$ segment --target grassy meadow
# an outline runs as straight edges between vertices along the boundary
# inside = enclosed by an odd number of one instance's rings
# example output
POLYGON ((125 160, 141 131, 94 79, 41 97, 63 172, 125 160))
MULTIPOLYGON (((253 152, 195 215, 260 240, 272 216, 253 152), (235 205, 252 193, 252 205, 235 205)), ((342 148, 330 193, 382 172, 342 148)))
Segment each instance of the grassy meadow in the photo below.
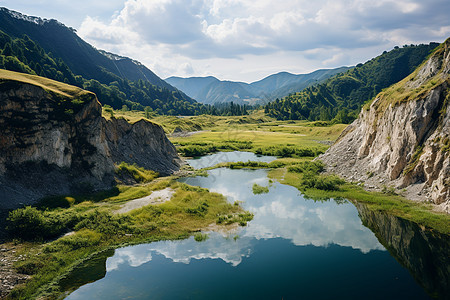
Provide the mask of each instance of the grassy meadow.
MULTIPOLYGON (((25 285, 16 288, 10 295, 10 299, 55 298, 63 294, 60 284, 72 270, 97 253, 127 245, 170 239, 182 239, 194 235, 196 241, 204 241, 209 237, 200 231, 212 224, 227 226, 233 224, 245 226, 254 216, 243 210, 238 203, 229 204, 224 196, 204 189, 176 182, 174 177, 158 178, 158 174, 133 165, 121 164, 117 166, 117 178, 133 178, 137 184, 133 185, 120 184, 111 190, 89 195, 75 195, 43 199, 36 207, 17 210, 10 215, 9 229, 18 238, 13 241, 19 248, 16 254, 22 257, 15 265, 16 270, 33 276, 25 285), (150 205, 121 214, 114 213, 127 201, 143 197, 166 187, 175 191, 171 200, 157 205, 150 205), (69 231, 71 235, 63 235, 69 231)), ((269 163, 261 162, 246 162, 222 163, 214 167, 243 168, 268 168, 270 179, 296 187, 308 197, 315 199, 343 198, 364 203, 374 210, 382 211, 414 221, 429 229, 450 234, 449 216, 433 212, 429 205, 414 203, 390 191, 374 193, 365 191, 360 184, 346 182, 337 176, 319 174, 325 168, 321 162, 312 161, 314 157, 323 152, 336 140, 346 125, 301 121, 277 121, 264 115, 261 111, 247 116, 231 117, 205 115, 189 117, 157 116, 143 112, 110 110, 103 108, 105 118, 124 118, 133 123, 143 118, 161 125, 182 156, 204 155, 211 152, 241 150, 267 155, 276 155, 278 159, 269 163)), ((255 184, 252 189, 255 194, 267 193, 269 188, 255 184)), ((207 175, 206 169, 193 172, 185 172, 186 175, 207 175)))

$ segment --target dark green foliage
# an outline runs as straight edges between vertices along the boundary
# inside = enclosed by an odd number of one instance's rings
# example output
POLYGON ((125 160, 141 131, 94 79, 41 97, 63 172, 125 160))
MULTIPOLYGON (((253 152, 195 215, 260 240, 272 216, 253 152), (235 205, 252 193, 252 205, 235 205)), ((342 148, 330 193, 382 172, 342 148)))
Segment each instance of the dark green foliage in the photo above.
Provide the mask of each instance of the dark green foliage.
POLYGON ((313 188, 328 191, 332 191, 339 190, 339 186, 344 184, 345 182, 344 180, 336 176, 330 175, 318 175, 313 172, 309 171, 303 173, 301 180, 301 185, 305 188, 313 188))
POLYGON ((260 148, 256 149, 255 153, 261 155, 265 155, 283 157, 315 157, 318 155, 323 153, 323 151, 319 149, 307 148, 300 147, 294 146, 288 146, 279 145, 275 146, 269 146, 264 148, 260 148))
POLYGON ((111 213, 97 210, 89 213, 82 217, 82 219, 79 223, 75 225, 74 230, 79 230, 84 228, 97 231, 98 232, 111 235, 116 234, 123 234, 129 231, 131 231, 127 224, 128 217, 121 215, 112 215, 111 213))
POLYGON ((186 208, 186 212, 193 215, 204 216, 208 211, 209 204, 205 201, 204 201, 197 206, 198 207, 192 208, 186 208))
POLYGON ((51 238, 61 233, 65 228, 65 224, 58 218, 51 218, 48 213, 39 210, 33 207, 28 206, 24 208, 15 210, 10 212, 6 222, 8 222, 7 229, 10 235, 25 240, 39 240, 51 238))
POLYGON ((255 183, 254 183, 252 187, 252 191, 254 195, 259 194, 268 193, 269 191, 269 187, 267 187, 261 186, 255 183))
POLYGON ((234 169, 251 168, 269 168, 269 163, 264 162, 252 161, 249 161, 245 162, 232 162, 227 164, 230 169, 234 169))
POLYGON ((198 242, 202 242, 207 240, 209 237, 209 235, 205 233, 206 234, 200 233, 195 233, 194 236, 194 240, 198 242))
POLYGON ((410 46, 394 49, 355 67, 344 73, 337 74, 323 83, 312 86, 266 105, 265 112, 271 116, 281 120, 291 119, 296 120, 315 120, 332 121, 336 123, 349 123, 355 119, 363 104, 374 97, 383 89, 401 80, 410 74, 439 44, 434 43, 427 45, 410 46))
POLYGON ((243 150, 252 148, 252 142, 250 141, 226 140, 218 143, 196 142, 179 142, 177 146, 177 152, 186 157, 194 157, 201 156, 223 150, 233 151, 238 150, 243 150))
MULTIPOLYGON (((68 64, 61 57, 57 57, 43 49, 40 44, 32 40, 26 35, 19 37, 12 37, 0 30, 0 49, 3 49, 0 56, 0 68, 13 71, 37 75, 80 87, 95 93, 99 101, 104 105, 108 105, 115 109, 122 109, 125 105, 128 109, 145 111, 148 117, 151 110, 159 114, 176 115, 197 115, 201 114, 224 115, 246 115, 249 107, 245 105, 227 104, 217 106, 203 105, 188 97, 180 91, 175 89, 154 75, 155 79, 160 85, 154 85, 150 81, 131 77, 134 81, 118 75, 105 68, 89 71, 89 76, 85 71, 79 75, 75 75, 78 69, 69 66, 74 59, 73 57, 66 57, 68 64)), ((108 59, 102 55, 96 55, 98 59, 110 63, 108 59)), ((66 113, 73 114, 69 108, 66 113)))
POLYGON ((287 168, 289 172, 301 173, 310 172, 317 174, 323 171, 324 169, 324 164, 320 161, 306 161, 298 164, 292 165, 287 168))

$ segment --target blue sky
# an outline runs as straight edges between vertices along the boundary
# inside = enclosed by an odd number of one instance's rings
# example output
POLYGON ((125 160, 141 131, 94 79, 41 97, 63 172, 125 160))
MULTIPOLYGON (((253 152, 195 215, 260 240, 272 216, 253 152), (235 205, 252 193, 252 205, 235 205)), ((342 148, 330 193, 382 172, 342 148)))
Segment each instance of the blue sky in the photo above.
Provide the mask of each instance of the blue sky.
POLYGON ((139 60, 163 78, 174 75, 183 77, 212 75, 221 79, 251 82, 277 72, 307 73, 318 69, 353 65, 364 62, 397 45, 427 43, 431 41, 442 42, 450 36, 450 1, 446 0, 293 0, 274 1, 262 0, 93 0, 0 0, 0 5, 30 15, 56 19, 76 29, 81 37, 98 48, 139 60))

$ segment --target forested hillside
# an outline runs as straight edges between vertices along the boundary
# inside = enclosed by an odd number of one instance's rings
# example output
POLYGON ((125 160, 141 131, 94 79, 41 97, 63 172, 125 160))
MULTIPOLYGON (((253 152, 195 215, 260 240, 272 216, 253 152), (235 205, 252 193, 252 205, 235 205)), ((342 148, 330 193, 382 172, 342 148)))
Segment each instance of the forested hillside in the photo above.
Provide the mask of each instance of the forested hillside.
POLYGON ((399 81, 409 75, 439 44, 434 42, 427 45, 406 45, 401 48, 397 47, 390 51, 370 60, 364 64, 360 64, 344 73, 340 73, 330 78, 326 82, 309 87, 301 91, 270 103, 265 106, 265 113, 280 120, 290 119, 295 120, 307 119, 312 120, 334 120, 339 123, 349 123, 356 118, 362 105, 376 95, 383 89, 399 81))
POLYGON ((0 7, 0 68, 9 70, 38 75, 77 86, 96 93, 100 102, 119 109, 125 106, 130 109, 154 111, 160 114, 183 115, 193 115, 214 112, 211 107, 202 105, 162 80, 144 66, 135 61, 96 49, 79 38, 73 30, 54 20, 43 20, 39 18, 26 16, 0 7), (113 64, 120 76, 110 71, 109 64, 113 64))

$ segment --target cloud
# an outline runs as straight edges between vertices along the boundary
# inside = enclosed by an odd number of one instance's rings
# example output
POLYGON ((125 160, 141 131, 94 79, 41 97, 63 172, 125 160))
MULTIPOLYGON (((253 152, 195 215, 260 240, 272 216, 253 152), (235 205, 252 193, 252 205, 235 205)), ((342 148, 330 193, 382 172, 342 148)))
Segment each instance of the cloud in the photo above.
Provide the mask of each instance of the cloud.
POLYGON ((208 64, 216 67, 223 67, 217 59, 223 59, 234 64, 236 72, 240 72, 238 62, 249 56, 256 56, 266 60, 273 56, 289 53, 303 58, 303 62, 316 50, 322 52, 321 59, 314 62, 316 66, 336 67, 345 62, 356 64, 355 50, 365 53, 367 59, 397 44, 437 41, 443 41, 450 33, 450 24, 447 13, 450 9, 450 2, 446 0, 431 0, 426 2, 417 0, 385 0, 373 1, 351 0, 318 0, 314 1, 296 0, 274 1, 226 0, 127 0, 120 11, 112 15, 109 21, 91 16, 85 18, 78 33, 98 47, 106 47, 116 49, 124 55, 137 53, 137 59, 141 61, 144 56, 149 57, 143 62, 153 67, 158 66, 163 73, 172 72, 184 74, 205 73, 207 68, 198 67, 200 62, 208 60, 208 64), (144 54, 144 49, 152 54, 144 54))

